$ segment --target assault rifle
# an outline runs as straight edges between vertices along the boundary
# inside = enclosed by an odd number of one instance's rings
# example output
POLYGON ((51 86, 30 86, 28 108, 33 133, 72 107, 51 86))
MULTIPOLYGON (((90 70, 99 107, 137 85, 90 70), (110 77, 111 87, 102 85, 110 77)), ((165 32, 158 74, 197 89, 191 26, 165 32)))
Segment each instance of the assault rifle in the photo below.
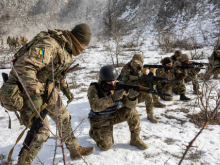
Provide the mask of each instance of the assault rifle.
POLYGON ((70 68, 70 66, 76 61, 74 60, 68 67, 67 69, 61 72, 61 74, 64 78, 66 75, 66 74, 71 72, 76 69, 79 65, 80 64, 77 64, 70 68))
POLYGON ((41 106, 41 110, 40 114, 41 118, 40 117, 36 118, 34 116, 34 119, 30 129, 27 134, 25 139, 23 143, 23 146, 20 152, 19 151, 19 156, 21 156, 21 155, 25 149, 28 150, 30 150, 30 148, 29 148, 33 141, 35 137, 38 133, 40 128, 43 127, 43 123, 41 119, 42 118, 44 120, 48 112, 47 106, 50 99, 51 98, 54 91, 54 87, 52 90, 47 100, 48 101, 45 101, 47 96, 48 90, 48 84, 50 80, 47 78, 45 89, 45 92, 43 98, 43 105, 41 106))
MULTIPOLYGON (((160 68, 173 69, 177 68, 182 69, 193 69, 198 68, 192 65, 181 66, 177 66, 169 67, 162 65, 143 65, 143 68, 150 68, 148 69, 153 68, 160 68)), ((206 69, 204 68, 199 68, 202 69, 206 69)))
POLYGON ((104 90, 117 90, 124 89, 127 93, 129 89, 132 89, 141 93, 151 93, 156 94, 162 96, 166 96, 171 97, 171 95, 167 94, 159 93, 154 90, 153 85, 151 89, 150 87, 138 86, 128 85, 116 83, 116 85, 114 86, 106 84, 105 83, 104 90))
POLYGON ((207 66, 211 64, 207 63, 202 63, 191 61, 190 60, 191 65, 197 65, 195 66, 199 65, 202 66, 207 66))

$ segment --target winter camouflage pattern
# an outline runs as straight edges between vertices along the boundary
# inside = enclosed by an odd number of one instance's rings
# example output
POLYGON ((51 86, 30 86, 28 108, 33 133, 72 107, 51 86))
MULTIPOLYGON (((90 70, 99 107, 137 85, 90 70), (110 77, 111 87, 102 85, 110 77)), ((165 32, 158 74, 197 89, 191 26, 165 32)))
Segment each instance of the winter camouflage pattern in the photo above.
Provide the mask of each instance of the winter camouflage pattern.
POLYGON ((20 50, 21 46, 21 41, 17 36, 16 40, 16 44, 20 50))
POLYGON ((8 44, 10 49, 12 49, 12 40, 10 36, 7 38, 7 44, 8 44))
MULTIPOLYGON (((138 113, 135 108, 138 104, 138 100, 130 101, 127 96, 126 93, 121 100, 122 104, 122 107, 118 109, 114 115, 110 117, 104 118, 95 119, 91 118, 89 119, 90 123, 90 129, 89 133, 90 137, 94 139, 98 147, 103 150, 109 150, 112 146, 114 144, 113 133, 113 125, 126 121, 128 123, 131 134, 136 134, 134 135, 139 136, 141 128, 140 127, 140 121, 138 113)), ((96 87, 93 85, 91 85, 88 90, 88 94, 87 94, 91 109, 95 112, 99 112, 107 108, 113 104, 114 104, 111 95, 107 95, 103 91, 104 97, 100 98, 99 98, 96 87)))
MULTIPOLYGON (((160 84, 157 85, 157 91, 161 93, 171 94, 170 95, 172 96, 173 94, 173 92, 177 94, 180 93, 185 93, 186 90, 185 85, 183 81, 180 81, 180 83, 176 83, 164 82, 160 84)), ((174 69, 168 70, 163 69, 165 68, 158 68, 156 71, 156 75, 160 77, 168 78, 168 80, 176 80, 175 73, 174 69)), ((162 99, 168 101, 172 101, 174 97, 161 96, 162 99)))

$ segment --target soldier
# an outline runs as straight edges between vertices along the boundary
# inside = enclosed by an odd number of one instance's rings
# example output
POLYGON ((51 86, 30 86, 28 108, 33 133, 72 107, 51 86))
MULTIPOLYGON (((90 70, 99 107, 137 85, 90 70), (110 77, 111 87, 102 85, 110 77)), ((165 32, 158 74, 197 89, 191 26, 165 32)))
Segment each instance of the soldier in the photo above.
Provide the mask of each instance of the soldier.
POLYGON ((21 46, 21 41, 17 36, 16 40, 16 44, 19 48, 20 50, 21 46))
MULTIPOLYGON (((199 89, 198 74, 200 70, 200 68, 197 68, 193 69, 182 69, 181 72, 185 74, 184 82, 186 83, 192 81, 193 87, 193 93, 196 94, 201 94, 201 91, 200 93, 199 89)), ((186 66, 191 64, 190 61, 190 56, 187 54, 182 54, 178 60, 174 63, 174 66, 186 66)))
POLYGON ((8 44, 10 49, 12 49, 12 40, 10 36, 8 36, 7 40, 7 44, 8 44))
MULTIPOLYGON (((190 100, 189 98, 185 97, 184 98, 186 90, 185 85, 183 80, 184 76, 180 71, 172 68, 171 70, 169 67, 172 67, 172 59, 168 57, 167 57, 161 60, 161 64, 165 67, 163 68, 158 68, 156 71, 156 75, 160 77, 168 78, 168 80, 177 80, 181 81, 176 83, 166 82, 162 82, 162 83, 157 85, 157 89, 159 93, 163 93, 173 95, 173 92, 178 93, 180 93, 180 100, 186 101, 190 100), (167 67, 169 68, 166 68, 167 67)), ((173 97, 161 96, 161 99, 163 99, 167 101, 172 101, 173 99, 173 97)))
MULTIPOLYGON (((142 67, 143 65, 143 60, 144 62, 143 56, 140 54, 135 54, 132 59, 131 64, 130 62, 131 67, 132 67, 130 71, 125 74, 122 78, 122 84, 135 85, 147 86, 143 83, 137 78, 143 75, 142 70, 142 68, 140 70, 136 67, 140 66, 142 67)), ((153 97, 151 93, 141 93, 138 97, 138 103, 145 102, 147 114, 147 119, 151 121, 153 123, 158 123, 157 119, 154 116, 153 108, 154 104, 154 102, 153 97)), ((154 74, 155 73, 155 69, 151 67, 149 75, 150 74, 154 74)))
MULTIPOLYGON (((121 73, 119 76, 119 80, 121 79, 122 81, 122 78, 126 73, 131 71, 132 68, 131 65, 132 60, 129 62, 122 68, 121 73)), ((162 108, 166 107, 166 105, 160 102, 158 95, 154 94, 152 94, 154 104, 153 105, 153 106, 158 108, 162 108)), ((144 68, 142 71, 142 73, 147 75, 147 68, 144 68)), ((143 60, 143 61, 141 61, 143 65, 144 60, 145 59, 140 59, 143 60)), ((150 75, 152 72, 149 72, 150 75)), ((153 87, 156 88, 156 86, 153 87)))
POLYGON ((27 43, 28 39, 26 37, 22 37, 22 41, 21 39, 22 43, 22 47, 23 46, 27 43))
POLYGON ((16 49, 16 40, 14 36, 12 39, 12 49, 16 49))
POLYGON ((213 78, 215 79, 219 79, 218 75, 220 74, 220 66, 217 65, 220 65, 220 46, 218 46, 216 50, 214 50, 210 58, 209 59, 209 65, 206 69, 206 72, 204 76, 204 79, 208 80, 213 74, 214 74, 213 78), (216 64, 218 67, 215 68, 216 64))
POLYGON ((3 50, 4 48, 4 44, 2 36, 1 38, 1 46, 3 50))
MULTIPOLYGON (((84 50, 89 43, 91 38, 91 32, 89 26, 86 24, 78 24, 70 31, 49 29, 48 32, 41 32, 28 43, 26 47, 22 47, 15 55, 14 64, 14 68, 10 73, 9 78, 6 84, 21 84, 16 75, 17 72, 31 98, 30 101, 22 88, 21 90, 21 94, 24 100, 22 109, 20 111, 21 118, 24 124, 27 126, 31 114, 36 110, 32 107, 34 105, 39 112, 42 105, 44 90, 45 92, 45 85, 47 78, 52 80, 53 74, 56 82, 60 83, 60 88, 64 95, 68 98, 68 102, 72 101, 74 97, 63 76, 62 72, 66 70, 73 62, 72 55, 77 56, 84 50), (31 100, 34 102, 32 106, 31 100)), ((72 119, 68 111, 63 104, 57 91, 55 89, 55 98, 52 97, 47 107, 49 111, 48 114, 55 123, 59 122, 62 127, 62 137, 66 137, 65 141, 66 147, 69 151, 72 160, 79 159, 80 155, 84 156, 92 154, 95 150, 94 147, 81 147, 78 143, 73 133, 70 119, 72 119), (60 107, 59 112, 60 117, 57 122, 55 104, 60 107), (56 99, 56 103, 52 101, 56 99)), ((18 163, 19 165, 23 160, 25 165, 30 165, 37 155, 49 137, 50 133, 45 125, 43 125, 34 139, 32 144, 30 146, 30 150, 27 151, 27 155, 24 161, 24 152, 19 156, 18 163)), ((49 127, 48 119, 46 116, 44 120, 49 127)), ((36 115, 37 119, 40 116, 36 115)))
POLYGON ((179 50, 175 51, 174 55, 170 57, 172 61, 172 63, 173 65, 175 61, 179 59, 182 54, 183 53, 179 50))
POLYGON ((114 143, 113 134, 113 125, 126 121, 127 121, 131 135, 130 145, 135 146, 142 150, 144 150, 148 148, 147 144, 142 141, 139 136, 141 128, 140 127, 140 119, 138 113, 135 108, 138 103, 137 97, 140 93, 131 89, 130 89, 128 94, 125 93, 124 89, 113 91, 115 90, 109 90, 105 89, 106 85, 114 86, 116 84, 116 80, 118 76, 116 69, 111 65, 106 65, 101 68, 99 74, 99 83, 91 83, 88 92, 88 98, 90 105, 91 109, 89 114, 90 128, 89 134, 91 138, 95 140, 96 143, 99 148, 106 151, 110 149, 114 143), (122 102, 122 108, 120 106, 122 102))

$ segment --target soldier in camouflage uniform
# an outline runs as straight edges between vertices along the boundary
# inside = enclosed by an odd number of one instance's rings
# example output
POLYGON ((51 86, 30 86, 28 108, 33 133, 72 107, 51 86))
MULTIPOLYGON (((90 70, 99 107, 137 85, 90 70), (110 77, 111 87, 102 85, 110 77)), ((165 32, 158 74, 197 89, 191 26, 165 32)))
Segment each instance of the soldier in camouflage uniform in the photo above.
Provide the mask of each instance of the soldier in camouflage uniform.
POLYGON ((11 45, 12 43, 12 49, 16 49, 16 40, 14 36, 12 39, 11 45))
POLYGON ((99 148, 106 151, 110 149, 114 143, 113 134, 113 125, 126 121, 127 121, 131 135, 130 145, 135 146, 142 150, 144 150, 148 148, 147 144, 142 141, 139 136, 141 128, 140 127, 140 119, 138 113, 135 108, 137 106, 138 102, 137 96, 139 95, 139 92, 130 89, 127 94, 124 89, 116 90, 110 90, 105 87, 108 86, 115 86, 116 81, 118 74, 115 68, 111 65, 107 65, 100 68, 99 79, 99 83, 91 83, 88 92, 88 99, 90 104, 91 110, 89 114, 90 128, 89 134, 91 138, 95 140, 96 143, 99 148))
MULTIPOLYGON (((163 59, 162 58, 161 63, 164 67, 164 68, 159 68, 156 70, 156 74, 157 76, 166 78, 169 80, 179 80, 179 82, 173 82, 175 83, 169 82, 162 82, 162 83, 157 85, 157 91, 160 93, 170 94, 171 96, 173 95, 173 91, 178 91, 178 93, 183 94, 184 94, 186 90, 185 85, 183 79, 184 78, 183 73, 180 72, 180 70, 165 68, 167 67, 172 67, 172 59, 168 57, 167 57, 163 59)), ((161 96, 161 99, 163 99, 167 101, 172 101, 173 99, 173 97, 163 96, 161 96)), ((187 97, 180 97, 180 100, 186 101, 188 100, 187 97)))
MULTIPOLYGON (((137 69, 137 66, 143 66, 143 62, 144 60, 142 55, 140 54, 135 54, 132 59, 131 64, 132 69, 123 76, 122 80, 122 84, 135 85, 146 86, 148 85, 137 78, 143 75, 142 70, 143 68, 140 70, 137 69)), ((138 97, 138 103, 145 102, 147 114, 147 119, 151 121, 152 123, 156 123, 158 122, 154 115, 153 109, 154 103, 153 97, 151 93, 141 93, 138 97)), ((149 75, 150 74, 154 74, 155 73, 155 69, 151 67, 149 75)))
POLYGON ((206 68, 206 72, 204 76, 204 79, 209 80, 207 79, 211 79, 209 78, 214 74, 213 78, 215 79, 219 79, 218 75, 220 74, 220 46, 217 46, 219 47, 215 50, 213 52, 210 58, 209 59, 209 63, 210 65, 206 68), (219 67, 215 68, 216 64, 218 66, 219 64, 219 67))
MULTIPOLYGON (((60 84, 60 88, 64 95, 68 98, 68 102, 72 101, 74 97, 63 76, 61 73, 67 69, 73 63, 72 55, 77 56, 84 50, 89 43, 91 38, 91 32, 89 26, 86 24, 78 24, 71 31, 63 30, 48 30, 48 32, 41 32, 30 41, 27 45, 22 47, 15 55, 14 68, 10 73, 8 81, 5 83, 12 84, 20 84, 15 72, 16 71, 30 96, 33 103, 37 110, 40 111, 43 99, 43 95, 45 90, 45 85, 47 78, 52 79, 54 73, 55 82, 56 81, 60 84), (51 69, 53 64, 53 70, 51 69)), ((66 146, 70 153, 70 157, 74 160, 80 158, 79 152, 83 157, 94 152, 94 147, 81 147, 78 143, 72 131, 71 120, 70 122, 71 117, 68 111, 63 104, 57 90, 55 90, 55 98, 52 97, 48 105, 48 114, 53 121, 62 125, 62 137, 68 137, 65 141, 66 146), (60 118, 57 120, 55 104, 59 107, 59 114, 60 118), (53 101, 56 100, 56 103, 53 101)), ((37 135, 36 135, 24 161, 24 165, 30 165, 37 155, 51 134, 44 124, 40 129, 37 135)), ((24 104, 23 108, 20 111, 21 118, 24 124, 27 126, 30 117, 35 110, 31 102, 25 93, 24 89, 21 89, 21 93, 23 94, 24 104)), ((20 157, 19 155, 18 164, 23 161, 23 160, 24 151, 20 157)), ((46 116, 44 122, 49 126, 48 118, 46 116)), ((37 119, 40 116, 36 115, 37 119)))
MULTIPOLYGON (((126 73, 131 71, 132 68, 131 65, 132 60, 129 62, 122 68, 121 73, 119 76, 119 80, 122 80, 122 78, 126 73)), ((166 105, 160 102, 158 95, 154 94, 152 94, 154 104, 153 105, 153 106, 158 108, 162 108, 166 107, 166 105)), ((143 68, 142 73, 146 75, 147 75, 147 68, 143 68)), ((142 64, 144 62, 144 58, 142 62, 141 60, 142 64)), ((149 72, 150 75, 152 72, 149 72)), ((156 88, 155 85, 154 88, 156 88)), ((152 69, 153 71, 153 68, 152 69)))
MULTIPOLYGON (((196 94, 201 94, 201 91, 200 93, 199 89, 198 74, 200 70, 200 68, 197 68, 193 69, 184 69, 180 70, 185 74, 184 82, 186 83, 192 81, 193 87, 193 93, 196 94)), ((174 63, 174 66, 186 66, 191 64, 190 61, 190 56, 187 54, 182 54, 178 60, 174 63)))
POLYGON ((183 53, 179 50, 175 51, 173 56, 170 57, 172 61, 172 64, 174 64, 174 62, 178 60, 182 54, 183 53))
POLYGON ((10 49, 12 49, 12 40, 10 36, 8 36, 7 40, 7 44, 8 44, 10 49))
POLYGON ((19 48, 20 50, 21 46, 21 41, 17 36, 16 40, 16 44, 19 48))

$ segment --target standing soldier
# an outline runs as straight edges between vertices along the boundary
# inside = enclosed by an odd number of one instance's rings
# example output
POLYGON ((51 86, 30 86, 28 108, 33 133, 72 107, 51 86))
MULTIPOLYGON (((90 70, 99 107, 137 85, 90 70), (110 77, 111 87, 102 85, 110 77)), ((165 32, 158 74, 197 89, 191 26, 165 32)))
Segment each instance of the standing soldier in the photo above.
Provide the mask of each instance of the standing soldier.
POLYGON ((213 78, 215 79, 219 79, 218 75, 220 74, 220 46, 218 46, 216 50, 214 50, 210 58, 209 59, 209 65, 206 69, 206 72, 204 76, 204 79, 208 80, 208 79, 214 74, 213 78))
MULTIPOLYGON (((138 76, 139 77, 143 75, 142 70, 143 62, 144 60, 142 55, 140 54, 135 54, 132 59, 130 64, 132 68, 131 69, 130 71, 125 74, 122 78, 122 84, 135 85, 139 85, 144 86, 147 84, 143 84, 140 80, 139 82, 138 76), (137 68, 139 66, 142 68, 137 68)), ((153 123, 158 123, 157 119, 154 116, 153 108, 154 106, 154 102, 153 97, 151 93, 141 93, 138 97, 138 103, 145 102, 147 115, 147 119, 151 121, 153 123)), ((150 74, 154 74, 155 73, 155 69, 151 67, 149 75, 150 74)))
MULTIPOLYGON (((184 76, 178 69, 178 71, 175 69, 169 67, 172 67, 172 62, 171 58, 167 57, 163 59, 162 58, 161 63, 164 67, 165 68, 159 68, 156 70, 156 74, 157 76, 166 78, 169 80, 178 80, 181 82, 173 82, 175 83, 169 82, 162 82, 162 83, 157 85, 157 91, 160 93, 170 94, 172 96, 174 91, 174 93, 180 93, 180 100, 186 101, 190 100, 189 98, 185 97, 184 98, 186 89, 185 86, 185 85, 183 80, 184 76)), ((173 99, 173 97, 161 96, 161 99, 163 99, 167 101, 172 101, 173 99)))
POLYGON ((4 48, 4 44, 2 36, 1 38, 1 46, 3 50, 4 48))
MULTIPOLYGON (((17 84, 21 85, 21 81, 30 95, 31 101, 25 93, 25 90, 22 88, 20 93, 23 98, 23 106, 20 110, 21 119, 27 127, 28 122, 35 109, 39 112, 41 108, 46 84, 48 77, 51 81, 54 75, 55 82, 60 83, 60 88, 64 95, 68 98, 68 102, 71 102, 74 98, 72 93, 65 80, 65 75, 61 74, 73 63, 72 55, 77 56, 84 50, 89 43, 91 38, 91 32, 89 26, 86 24, 78 24, 71 31, 63 30, 57 30, 49 29, 48 32, 41 32, 30 41, 27 46, 23 47, 15 54, 14 67, 10 73, 8 81, 5 84, 11 87, 17 84), (17 74, 19 78, 18 80, 17 74)), ((94 151, 94 147, 81 147, 75 137, 72 128, 70 119, 72 119, 68 111, 63 104, 57 91, 55 89, 55 98, 51 98, 48 104, 48 114, 53 121, 57 124, 59 123, 62 127, 62 137, 65 137, 65 144, 70 153, 71 160, 79 159, 80 155, 84 156, 92 154, 94 151), (57 120, 55 104, 60 107, 58 116, 61 117, 57 120)), ((18 164, 24 161, 24 165, 31 165, 33 161, 49 137, 50 133, 46 126, 43 124, 30 146, 25 159, 24 158, 24 151, 20 156, 19 154, 18 164)), ((47 126, 49 126, 48 118, 46 116, 44 120, 47 126)), ((49 88, 52 84, 54 83, 49 82, 49 88)), ((39 117, 37 114, 35 118, 39 117)))
POLYGON ((27 43, 28 39, 25 37, 23 37, 22 40, 22 46, 23 46, 27 43))
POLYGON ((16 40, 14 36, 12 39, 12 48, 15 49, 16 49, 16 40))
MULTIPOLYGON (((131 64, 132 60, 129 62, 122 68, 121 73, 119 76, 119 80, 122 80, 122 78, 126 73, 131 71, 132 69, 131 64)), ((166 105, 160 102, 158 95, 154 94, 152 94, 154 104, 153 105, 153 106, 158 108, 162 108, 166 107, 166 105)), ((142 71, 143 74, 147 75, 147 68, 144 68, 142 71)), ((144 57, 142 60, 141 58, 142 61, 141 61, 143 65, 143 61, 144 63, 144 57)), ((149 74, 151 73, 153 72, 149 72, 149 74)), ((154 70, 153 67, 152 70, 154 70)), ((154 87, 156 88, 155 85, 154 87)))
POLYGON ((172 63, 173 65, 175 61, 179 59, 182 54, 183 53, 179 50, 175 51, 174 55, 170 57, 172 61, 172 63))
MULTIPOLYGON (((185 74, 186 78, 185 76, 184 81, 186 83, 192 81, 193 87, 193 93, 196 94, 201 94, 201 91, 200 93, 199 89, 198 74, 200 70, 200 68, 197 68, 193 69, 182 69, 181 72, 185 74)), ((178 60, 174 63, 174 66, 187 66, 191 64, 190 61, 190 56, 187 54, 182 54, 178 60)))
POLYGON ((106 85, 115 86, 118 74, 115 68, 111 65, 106 65, 101 68, 99 74, 99 83, 91 83, 88 92, 88 99, 90 104, 91 110, 89 114, 90 128, 89 134, 91 138, 95 140, 96 143, 99 148, 106 151, 110 149, 114 143, 113 134, 113 125, 126 121, 127 121, 131 135, 130 145, 135 146, 142 150, 144 150, 148 148, 147 144, 144 143, 139 136, 141 128, 140 127, 140 119, 137 110, 134 108, 137 106, 138 102, 137 96, 139 95, 139 92, 130 89, 128 94, 125 93, 124 89, 116 90, 117 91, 104 89, 106 85), (122 108, 120 106, 122 102, 122 108))
POLYGON ((21 46, 21 41, 17 36, 16 40, 16 44, 19 48, 20 50, 21 46))
POLYGON ((9 45, 10 51, 12 48, 12 40, 10 36, 9 35, 7 39, 7 44, 9 45))

